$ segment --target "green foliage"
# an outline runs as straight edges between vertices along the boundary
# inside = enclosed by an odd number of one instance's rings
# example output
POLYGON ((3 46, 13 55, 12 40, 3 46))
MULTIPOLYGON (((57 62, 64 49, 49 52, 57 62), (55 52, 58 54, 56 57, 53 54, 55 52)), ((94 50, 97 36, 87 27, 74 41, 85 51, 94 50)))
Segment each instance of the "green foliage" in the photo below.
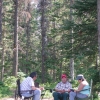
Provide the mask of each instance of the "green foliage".
MULTIPOLYGON (((93 9, 96 9, 96 5, 95 7, 97 0, 87 0, 89 1, 85 0, 80 0, 82 1, 78 0, 75 0, 75 3, 72 8, 77 11, 74 13, 77 14, 79 16, 85 17, 83 16, 87 17, 86 16, 85 14, 87 13, 91 13, 95 10, 93 9)), ((92 17, 92 16, 91 15, 91 17, 92 17)))
POLYGON ((0 81, 0 98, 1 98, 11 95, 13 93, 9 90, 11 89, 7 86, 6 87, 4 83, 0 81))
POLYGON ((2 86, 4 87, 0 86, 0 98, 10 96, 8 95, 12 95, 12 93, 8 87, 6 86, 2 86))
POLYGON ((94 68, 92 67, 85 69, 84 67, 80 67, 78 71, 77 69, 77 74, 83 73, 87 81, 90 81, 91 79, 95 80, 95 76, 97 72, 97 70, 96 70, 94 66, 94 68), (80 71, 79 72, 79 70, 80 70, 80 71))
POLYGON ((98 82, 94 85, 94 89, 98 91, 100 91, 100 83, 98 82))
POLYGON ((18 79, 13 76, 9 76, 5 78, 4 81, 5 86, 10 87, 11 88, 16 86, 16 80, 18 79))
POLYGON ((18 79, 22 79, 27 75, 22 72, 17 72, 17 77, 18 79))
MULTIPOLYGON (((50 0, 50 4, 46 5, 46 11, 44 11, 46 16, 45 23, 48 22, 47 28, 46 39, 46 48, 45 46, 46 51, 45 52, 47 57, 46 57, 44 69, 45 69, 45 83, 46 82, 43 86, 45 87, 52 88, 56 85, 55 80, 59 82, 59 78, 62 73, 66 73, 70 78, 70 71, 69 73, 70 67, 69 69, 70 58, 74 58, 75 71, 75 75, 80 74, 84 74, 85 77, 89 82, 92 78, 94 83, 94 88, 98 88, 99 86, 98 82, 100 82, 96 64, 96 60, 98 52, 97 33, 97 21, 96 23, 97 17, 97 0, 75 0, 75 1, 72 7, 70 7, 70 2, 65 0, 56 0, 52 1, 50 0), (71 21, 69 17, 72 15, 72 19, 71 21), (71 14, 70 9, 73 9, 72 13, 71 14), (72 42, 71 40, 73 40, 73 44, 72 42)), ((42 77, 41 77, 44 73, 42 73, 41 66, 42 57, 41 52, 42 46, 41 48, 42 41, 41 43, 42 38, 40 25, 41 23, 40 16, 39 12, 35 8, 30 11, 31 15, 30 23, 29 27, 29 37, 27 37, 26 30, 27 29, 26 24, 25 17, 18 15, 18 25, 19 23, 18 30, 18 40, 19 52, 18 57, 19 62, 18 66, 20 71, 18 74, 17 78, 9 75, 12 75, 13 48, 13 29, 14 25, 13 21, 14 9, 13 1, 9 0, 3 0, 3 25, 2 23, 4 38, 3 37, 4 45, 4 70, 5 68, 4 75, 4 86, 11 87, 9 88, 15 87, 16 83, 16 79, 18 78, 22 79, 32 71, 36 71, 38 73, 38 77, 37 80, 40 84, 42 80, 42 77), (27 48, 27 40, 29 39, 28 43, 29 43, 27 48), (27 53, 26 51, 28 51, 28 55, 27 53), (22 73, 25 72, 26 74, 22 73)), ((19 14, 25 13, 26 12, 22 9, 24 8, 23 2, 18 1, 20 5, 18 9, 19 10, 19 14)), ((72 81, 73 87, 77 87, 77 81, 72 81)), ((2 49, 0 46, 0 57, 2 58, 2 49)), ((2 70, 2 66, 0 63, 0 67, 2 70)), ((1 82, 0 82, 1 85, 3 83, 1 82)))
POLYGON ((15 88, 16 86, 16 80, 19 79, 22 81, 25 77, 25 74, 22 72, 18 72, 17 75, 17 77, 13 76, 8 76, 4 78, 4 85, 10 88, 15 88))
POLYGON ((51 98, 52 98, 52 92, 51 94, 50 89, 54 89, 57 84, 57 82, 53 82, 49 83, 48 82, 44 84, 40 84, 40 86, 43 86, 45 90, 44 91, 45 93, 44 98, 47 98, 45 99, 49 98, 48 99, 51 98))
POLYGON ((70 82, 72 84, 72 88, 77 88, 78 86, 78 81, 76 80, 74 80, 70 82))
POLYGON ((94 100, 98 100, 99 99, 98 96, 98 92, 94 92, 96 93, 93 93, 93 96, 94 100))
POLYGON ((43 84, 45 88, 50 89, 54 89, 57 83, 58 82, 55 82, 51 83, 47 83, 43 84))
POLYGON ((0 86, 4 86, 4 84, 1 80, 0 82, 0 86))

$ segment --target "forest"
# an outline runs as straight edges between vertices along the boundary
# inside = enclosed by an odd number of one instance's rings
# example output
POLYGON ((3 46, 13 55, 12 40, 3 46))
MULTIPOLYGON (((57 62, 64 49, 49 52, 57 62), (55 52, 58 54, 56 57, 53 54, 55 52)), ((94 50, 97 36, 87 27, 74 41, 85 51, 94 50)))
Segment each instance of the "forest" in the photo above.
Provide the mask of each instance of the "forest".
POLYGON ((100 0, 0 0, 0 85, 4 84, 10 86, 8 85, 15 82, 16 78, 26 76, 28 76, 31 72, 36 71, 38 75, 37 81, 41 83, 41 84, 58 82, 61 78, 61 74, 66 73, 70 81, 74 81, 76 79, 76 75, 83 74, 88 81, 93 80, 93 91, 96 91, 94 95, 97 98, 97 95, 100 90, 100 34, 100 0))

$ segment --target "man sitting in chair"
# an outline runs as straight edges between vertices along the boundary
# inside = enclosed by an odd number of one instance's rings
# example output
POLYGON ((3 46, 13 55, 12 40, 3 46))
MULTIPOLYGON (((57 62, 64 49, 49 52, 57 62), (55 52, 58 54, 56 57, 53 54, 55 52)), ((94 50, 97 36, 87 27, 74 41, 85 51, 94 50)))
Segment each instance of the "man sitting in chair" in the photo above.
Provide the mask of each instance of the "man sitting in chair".
POLYGON ((20 86, 21 88, 21 92, 22 96, 28 97, 34 95, 33 98, 33 100, 40 100, 41 92, 42 89, 43 91, 43 87, 39 88, 35 87, 34 81, 37 79, 37 75, 36 72, 33 72, 29 75, 31 76, 29 76, 25 79, 23 80, 20 86), (29 92, 32 91, 32 93, 29 92))
POLYGON ((67 76, 64 74, 62 74, 61 78, 61 82, 57 84, 55 88, 55 92, 53 94, 54 100, 68 100, 68 99, 69 94, 67 93, 71 91, 69 90, 73 87, 72 86, 67 80, 67 76))

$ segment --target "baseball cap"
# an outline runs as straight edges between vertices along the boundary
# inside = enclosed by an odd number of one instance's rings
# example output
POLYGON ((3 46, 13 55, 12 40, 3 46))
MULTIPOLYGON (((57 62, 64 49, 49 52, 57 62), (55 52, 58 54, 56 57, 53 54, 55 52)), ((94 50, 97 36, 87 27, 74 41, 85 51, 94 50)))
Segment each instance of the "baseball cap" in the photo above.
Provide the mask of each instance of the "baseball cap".
POLYGON ((77 75, 76 80, 84 79, 84 76, 82 74, 78 74, 80 75, 77 75))
POLYGON ((67 78, 66 74, 62 74, 61 78, 67 78))

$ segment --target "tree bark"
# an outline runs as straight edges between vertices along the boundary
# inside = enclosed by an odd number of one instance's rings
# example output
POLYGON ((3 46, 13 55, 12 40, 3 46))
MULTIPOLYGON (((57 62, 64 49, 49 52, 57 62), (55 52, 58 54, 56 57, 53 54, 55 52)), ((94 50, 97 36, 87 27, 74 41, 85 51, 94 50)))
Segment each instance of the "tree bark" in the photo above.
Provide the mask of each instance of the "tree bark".
POLYGON ((46 19, 45 14, 46 6, 45 8, 46 5, 45 4, 46 0, 41 0, 40 4, 41 2, 41 29, 42 43, 42 52, 41 50, 42 58, 42 73, 41 71, 42 77, 42 83, 46 82, 45 81, 45 78, 46 66, 45 67, 46 59, 46 44, 47 40, 46 31, 46 19))
MULTIPOLYGON (((26 23, 26 31, 27 39, 26 43, 27 41, 26 46, 26 62, 30 61, 29 60, 29 53, 30 41, 30 18, 26 23)), ((30 4, 28 2, 28 6, 26 11, 29 13, 30 13, 30 4)), ((26 73, 28 73, 29 69, 28 67, 30 66, 26 63, 26 73)))
POLYGON ((98 30, 98 45, 99 49, 98 47, 99 53, 99 62, 100 60, 100 0, 97 0, 97 20, 98 26, 97 24, 98 30))
MULTIPOLYGON (((72 50, 72 58, 70 60, 70 72, 71 80, 74 80, 74 64, 73 51, 73 28, 72 30, 71 28, 70 33, 72 37, 71 38, 72 50)), ((72 12, 73 12, 71 7, 73 3, 73 0, 70 0, 70 21, 74 20, 73 19, 72 16, 72 12)))
POLYGON ((0 44, 1 46, 2 38, 2 1, 4 0, 0 0, 0 44))
POLYGON ((4 43, 3 42, 2 54, 2 62, 1 60, 2 65, 1 76, 1 81, 3 81, 4 69, 4 49, 5 51, 4 47, 4 43))
MULTIPOLYGON (((4 71, 4 57, 5 49, 5 45, 4 40, 2 39, 2 54, 1 65, 2 65, 1 69, 2 67, 1 72, 1 81, 3 81, 4 71)), ((2 37, 3 38, 4 38, 5 34, 4 35, 5 31, 5 27, 4 29, 2 29, 3 31, 2 30, 2 34, 3 32, 2 37)), ((5 25, 5 22, 4 23, 5 25)))
POLYGON ((16 76, 17 76, 18 66, 18 30, 17 32, 18 26, 18 0, 13 0, 14 2, 14 43, 13 56, 14 56, 13 61, 13 75, 16 76))
POLYGON ((71 80, 74 80, 74 58, 71 58, 70 61, 70 72, 71 80))
MULTIPOLYGON (((98 34, 98 48, 99 54, 98 52, 99 56, 99 66, 100 64, 100 0, 97 0, 97 22, 98 34)), ((99 72, 99 78, 100 76, 100 70, 99 72)), ((100 78, 99 79, 100 81, 100 78)))
MULTIPOLYGON (((2 0, 0 0, 0 48, 2 48, 2 51, 3 51, 3 47, 2 46, 4 45, 2 44, 2 0)), ((2 80, 2 70, 1 70, 1 80, 2 80)), ((0 64, 2 65, 2 60, 1 60, 0 64)), ((2 57, 3 57, 3 54, 2 57)), ((1 58, 2 59, 2 58, 1 58)), ((2 68, 1 68, 2 69, 2 68)))

